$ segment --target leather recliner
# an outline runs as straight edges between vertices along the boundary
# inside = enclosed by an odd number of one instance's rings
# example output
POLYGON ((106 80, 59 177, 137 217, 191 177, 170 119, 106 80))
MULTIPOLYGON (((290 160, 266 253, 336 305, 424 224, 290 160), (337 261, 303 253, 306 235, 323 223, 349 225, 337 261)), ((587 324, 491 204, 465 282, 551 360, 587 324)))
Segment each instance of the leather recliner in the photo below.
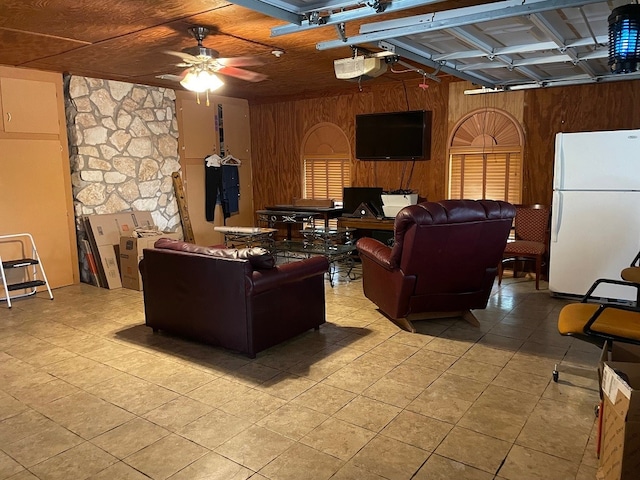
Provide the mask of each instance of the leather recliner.
POLYGON ((403 208, 396 217, 394 227, 394 244, 392 248, 372 238, 358 239, 357 246, 363 269, 363 287, 365 296, 377 305, 380 311, 401 327, 409 331, 415 331, 410 320, 461 316, 474 325, 480 325, 470 310, 485 308, 489 298, 515 214, 515 207, 508 202, 487 200, 446 200, 439 202, 427 202, 403 208))

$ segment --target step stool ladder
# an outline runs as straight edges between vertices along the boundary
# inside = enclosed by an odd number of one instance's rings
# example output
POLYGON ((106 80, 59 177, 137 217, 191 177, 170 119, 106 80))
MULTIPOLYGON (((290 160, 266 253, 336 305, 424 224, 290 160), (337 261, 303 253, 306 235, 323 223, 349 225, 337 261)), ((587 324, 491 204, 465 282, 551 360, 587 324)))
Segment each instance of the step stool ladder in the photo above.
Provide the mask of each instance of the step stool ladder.
POLYGON ((0 274, 6 297, 0 298, 0 301, 7 301, 8 308, 12 308, 11 299, 25 297, 35 295, 39 286, 46 286, 50 299, 53 300, 53 296, 41 261, 37 252, 33 237, 27 233, 22 234, 0 235, 0 244, 8 240, 15 239, 14 241, 26 244, 27 237, 31 245, 31 258, 22 258, 9 260, 3 259, 0 253, 0 274), (6 272, 14 269, 25 269, 25 281, 11 284, 7 283, 7 277, 6 272), (10 292, 19 290, 26 290, 27 292, 11 296, 10 292))

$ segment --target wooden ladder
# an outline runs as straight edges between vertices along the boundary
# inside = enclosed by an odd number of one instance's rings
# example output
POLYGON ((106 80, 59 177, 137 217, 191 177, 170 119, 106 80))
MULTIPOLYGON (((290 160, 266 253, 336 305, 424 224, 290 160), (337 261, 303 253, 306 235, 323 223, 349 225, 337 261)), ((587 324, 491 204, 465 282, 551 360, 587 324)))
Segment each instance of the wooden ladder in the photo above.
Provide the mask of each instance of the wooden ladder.
POLYGON ((187 202, 182 179, 180 173, 176 171, 172 173, 172 176, 175 193, 181 220, 184 238, 185 241, 191 243, 195 243, 194 235, 188 211, 187 202))

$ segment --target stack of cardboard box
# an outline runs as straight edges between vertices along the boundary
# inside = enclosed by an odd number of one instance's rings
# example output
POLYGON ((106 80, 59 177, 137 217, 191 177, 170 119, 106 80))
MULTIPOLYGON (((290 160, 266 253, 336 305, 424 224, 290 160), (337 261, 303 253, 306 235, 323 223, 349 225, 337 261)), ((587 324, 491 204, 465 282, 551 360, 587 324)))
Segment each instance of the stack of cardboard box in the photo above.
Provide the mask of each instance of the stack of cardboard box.
POLYGON ((179 239, 179 234, 172 232, 163 232, 157 235, 135 238, 135 232, 139 229, 153 230, 155 226, 150 212, 134 211, 113 214, 93 215, 86 216, 82 219, 88 239, 85 249, 89 260, 89 266, 96 285, 111 289, 124 287, 138 290, 142 289, 141 281, 138 270, 138 263, 142 256, 142 249, 151 248, 157 239, 163 237, 179 239))

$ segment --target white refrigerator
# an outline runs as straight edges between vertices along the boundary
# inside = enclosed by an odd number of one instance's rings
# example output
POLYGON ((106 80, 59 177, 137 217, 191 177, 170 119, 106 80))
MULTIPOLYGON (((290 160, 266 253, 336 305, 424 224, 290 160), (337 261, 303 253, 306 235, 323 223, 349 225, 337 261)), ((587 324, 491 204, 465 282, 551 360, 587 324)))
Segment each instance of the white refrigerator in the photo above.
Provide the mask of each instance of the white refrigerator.
MULTIPOLYGON (((601 278, 621 280, 620 273, 623 268, 628 267, 640 249, 640 129, 612 131, 572 133, 558 133, 556 137, 553 188, 549 274, 549 288, 553 295, 573 297, 583 296, 595 280, 601 278)), ((607 285, 599 287, 593 294, 603 298, 615 300, 634 300, 637 292, 629 287, 607 285)))

